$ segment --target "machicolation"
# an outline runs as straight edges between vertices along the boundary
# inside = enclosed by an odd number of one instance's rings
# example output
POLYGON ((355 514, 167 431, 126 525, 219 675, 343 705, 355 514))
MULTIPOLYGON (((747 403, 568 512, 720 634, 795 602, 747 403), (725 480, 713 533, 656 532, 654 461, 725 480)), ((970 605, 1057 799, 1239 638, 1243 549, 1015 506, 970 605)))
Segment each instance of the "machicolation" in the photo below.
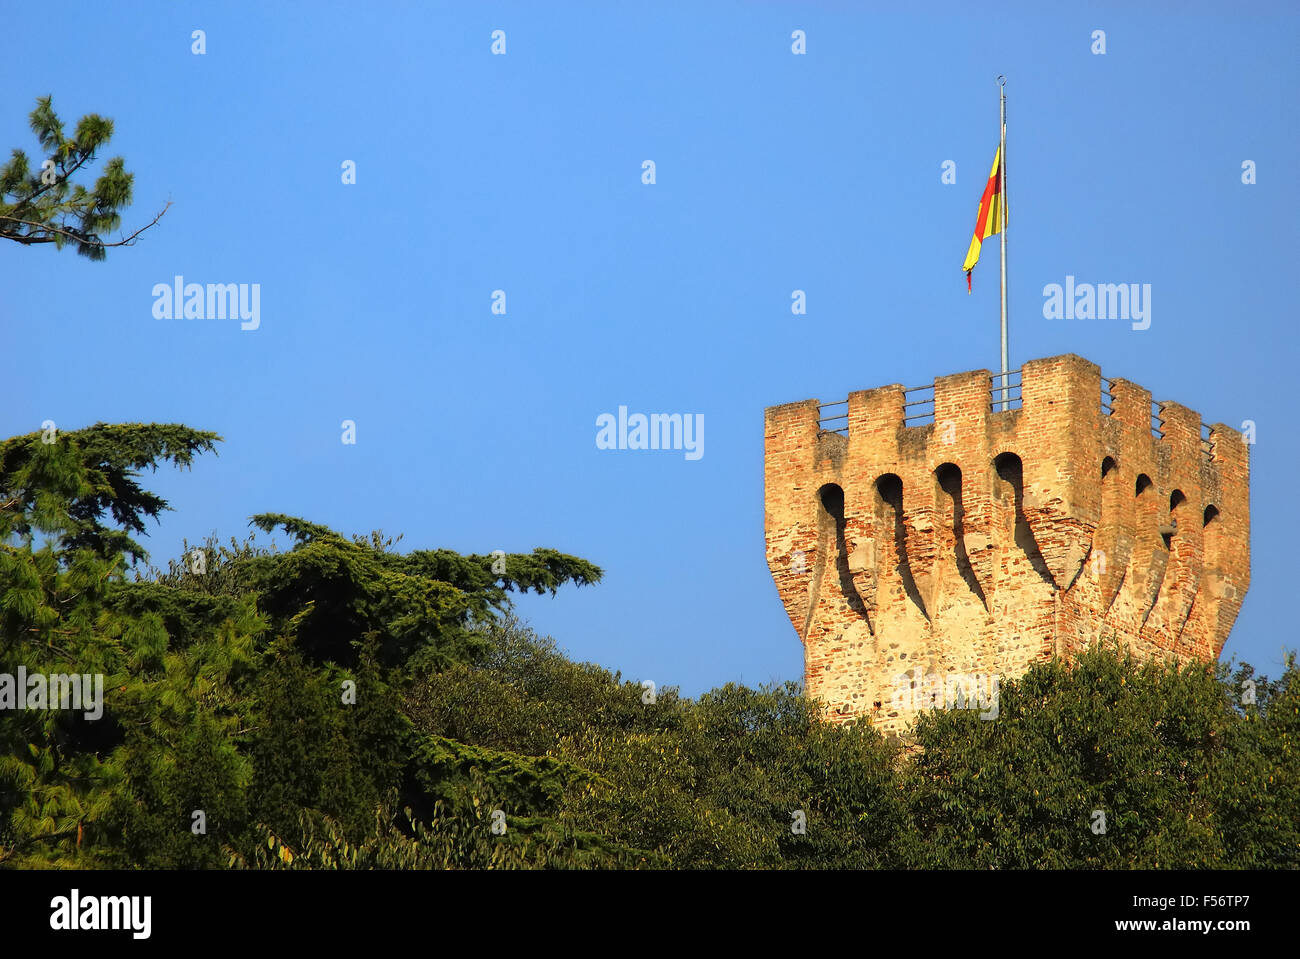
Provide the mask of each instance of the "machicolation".
POLYGON ((1099 367, 1073 354, 1027 362, 1003 392, 1001 377, 981 370, 937 378, 932 386, 909 390, 897 384, 854 393, 837 405, 810 400, 768 408, 765 419, 765 524, 768 564, 790 620, 804 645, 806 692, 824 703, 830 718, 845 721, 867 716, 886 732, 898 731, 914 717, 898 691, 924 676, 960 673, 1019 677, 1033 662, 1072 654, 1099 639, 1113 640, 1142 658, 1217 659, 1249 585, 1248 448, 1240 432, 1221 424, 1204 427, 1197 413, 1174 402, 1152 404, 1150 392, 1124 379, 1103 380, 1099 367))

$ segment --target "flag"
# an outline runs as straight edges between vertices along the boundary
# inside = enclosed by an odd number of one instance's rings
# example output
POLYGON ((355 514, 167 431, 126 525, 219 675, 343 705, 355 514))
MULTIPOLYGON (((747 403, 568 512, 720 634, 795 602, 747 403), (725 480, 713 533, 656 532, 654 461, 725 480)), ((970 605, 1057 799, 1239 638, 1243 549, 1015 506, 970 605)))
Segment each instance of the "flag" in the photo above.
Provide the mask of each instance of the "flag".
POLYGON ((980 201, 974 233, 963 267, 967 277, 969 294, 971 283, 971 271, 978 261, 983 239, 1000 233, 1003 215, 1001 191, 1001 145, 995 154, 991 173, 980 201))

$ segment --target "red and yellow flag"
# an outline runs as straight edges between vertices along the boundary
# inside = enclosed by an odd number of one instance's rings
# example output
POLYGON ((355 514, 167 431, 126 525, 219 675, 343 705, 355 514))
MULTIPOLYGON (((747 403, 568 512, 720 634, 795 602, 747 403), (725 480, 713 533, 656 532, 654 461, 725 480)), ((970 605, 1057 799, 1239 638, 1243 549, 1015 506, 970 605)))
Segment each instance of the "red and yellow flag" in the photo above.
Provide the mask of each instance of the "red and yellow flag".
POLYGON ((967 277, 969 294, 971 283, 971 271, 978 261, 983 240, 1000 232, 1002 227, 1003 209, 1003 202, 1001 194, 1001 149, 1000 145, 995 155, 991 173, 980 201, 974 233, 963 267, 967 277))

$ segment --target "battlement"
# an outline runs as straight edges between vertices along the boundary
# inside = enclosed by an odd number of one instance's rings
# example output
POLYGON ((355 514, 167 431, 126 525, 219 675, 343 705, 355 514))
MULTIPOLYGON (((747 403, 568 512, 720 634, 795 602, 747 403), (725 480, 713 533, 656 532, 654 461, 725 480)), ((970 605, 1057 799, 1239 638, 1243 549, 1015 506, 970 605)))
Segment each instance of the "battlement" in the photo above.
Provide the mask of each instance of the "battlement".
POLYGON ((886 729, 898 729, 912 718, 900 693, 922 676, 964 674, 1019 676, 1035 661, 1074 653, 1099 638, 1113 638, 1142 658, 1217 659, 1249 585, 1249 462, 1244 437, 1222 423, 1204 428, 1197 413, 1175 402, 1152 403, 1150 392, 1125 379, 1103 380, 1099 367, 1073 354, 1027 362, 1002 391, 1001 376, 978 370, 937 378, 932 387, 909 389, 897 384, 853 393, 838 405, 809 400, 768 408, 765 418, 765 528, 769 569, 805 651, 806 687, 839 720, 868 716, 886 729))

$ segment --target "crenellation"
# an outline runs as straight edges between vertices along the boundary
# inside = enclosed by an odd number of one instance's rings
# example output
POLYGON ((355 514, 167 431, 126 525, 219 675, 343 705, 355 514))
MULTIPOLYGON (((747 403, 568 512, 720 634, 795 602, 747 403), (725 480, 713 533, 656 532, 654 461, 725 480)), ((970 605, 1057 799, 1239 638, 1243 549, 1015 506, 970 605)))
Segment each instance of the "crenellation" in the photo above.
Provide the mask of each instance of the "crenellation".
POLYGON ((999 382, 985 369, 936 378, 933 387, 933 422, 907 424, 906 392, 899 383, 849 394, 846 434, 821 430, 818 400, 789 404, 767 410, 765 466, 767 554, 775 584, 805 650, 806 687, 838 721, 866 716, 887 730, 899 730, 913 715, 894 700, 926 673, 1021 674, 1032 662, 1076 652, 1100 638, 1113 639, 1142 657, 1217 658, 1249 583, 1248 455, 1242 435, 1219 423, 1210 428, 1210 455, 1203 450, 1199 415, 1175 402, 1160 404, 1160 436, 1153 433, 1151 394, 1120 377, 1109 381, 1110 413, 1104 412, 1101 370, 1081 357, 1068 355, 1026 362, 1012 409, 999 410, 999 382))

